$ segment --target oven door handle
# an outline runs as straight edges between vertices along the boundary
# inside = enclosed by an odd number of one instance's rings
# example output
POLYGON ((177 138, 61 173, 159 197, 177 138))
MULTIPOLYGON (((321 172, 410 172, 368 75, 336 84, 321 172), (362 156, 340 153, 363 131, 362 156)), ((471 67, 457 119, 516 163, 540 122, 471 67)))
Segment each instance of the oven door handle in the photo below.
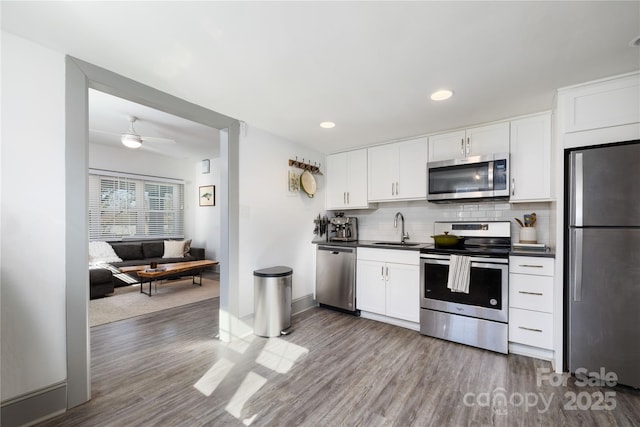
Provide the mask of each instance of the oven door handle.
MULTIPOLYGON (((508 259, 498 258, 489 258, 471 257, 471 267, 490 268, 500 268, 500 266, 504 266, 508 265, 508 259)), ((428 256, 430 257, 421 256, 421 261, 427 264, 450 265, 450 257, 438 257, 428 256)))
POLYGON ((431 258, 422 258, 422 262, 428 264, 444 265, 448 265, 451 263, 450 262, 449 258, 437 258, 439 259, 431 258))

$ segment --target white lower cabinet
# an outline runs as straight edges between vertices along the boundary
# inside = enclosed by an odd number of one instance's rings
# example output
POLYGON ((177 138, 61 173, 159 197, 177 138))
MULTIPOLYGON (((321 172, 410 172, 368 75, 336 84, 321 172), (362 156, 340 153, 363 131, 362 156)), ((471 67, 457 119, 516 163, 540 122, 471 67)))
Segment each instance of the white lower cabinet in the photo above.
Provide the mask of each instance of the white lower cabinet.
MULTIPOLYGON (((394 319, 415 323, 419 323, 419 251, 411 251, 358 248, 357 263, 356 294, 356 308, 362 311, 387 317, 390 323, 398 324, 394 319)), ((376 320, 385 320, 383 317, 376 320)))
POLYGON ((509 266, 510 270, 509 279, 509 332, 510 352, 520 353, 539 357, 548 358, 552 357, 553 345, 553 283, 554 259, 541 257, 511 256, 509 266))
POLYGON ((553 335, 552 331, 553 325, 553 314, 529 310, 519 309, 511 307, 509 311, 509 341, 543 349, 550 350, 553 348, 553 335))

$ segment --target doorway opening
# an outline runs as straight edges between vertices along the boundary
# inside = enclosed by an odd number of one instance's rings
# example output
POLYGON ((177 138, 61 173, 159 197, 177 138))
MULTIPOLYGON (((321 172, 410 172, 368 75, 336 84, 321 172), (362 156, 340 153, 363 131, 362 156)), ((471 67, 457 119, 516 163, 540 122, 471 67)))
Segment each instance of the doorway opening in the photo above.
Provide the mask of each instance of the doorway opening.
POLYGON ((201 206, 198 192, 199 188, 220 187, 220 130, 90 88, 88 121, 89 139, 88 159, 89 173, 89 285, 90 289, 89 322, 91 327, 219 296, 218 266, 202 271, 203 281, 191 280, 203 286, 193 286, 188 277, 173 277, 155 288, 157 298, 145 298, 141 291, 144 287, 135 273, 120 273, 118 269, 155 262, 161 265, 181 260, 164 256, 162 244, 164 240, 184 242, 190 246, 181 258, 187 262, 197 260, 216 260, 220 253, 220 205, 216 205, 213 193, 211 202, 201 206), (130 134, 141 139, 141 146, 131 149, 123 143, 130 134), (204 158, 210 167, 204 172, 201 165, 204 158))
MULTIPOLYGON (((238 212, 239 200, 238 191, 239 121, 191 103, 78 59, 68 56, 66 60, 66 152, 65 156, 66 172, 66 191, 70 196, 65 199, 66 218, 65 225, 66 243, 65 264, 66 268, 67 392, 67 409, 79 405, 90 399, 90 352, 88 314, 89 292, 87 268, 88 252, 87 248, 88 224, 87 200, 88 188, 88 165, 89 145, 88 106, 89 89, 94 89, 112 95, 219 130, 220 134, 220 196, 218 200, 220 207, 220 324, 231 325, 232 308, 238 305, 229 301, 229 281, 237 277, 238 263, 238 212)), ((231 332, 224 330, 223 338, 231 332)))

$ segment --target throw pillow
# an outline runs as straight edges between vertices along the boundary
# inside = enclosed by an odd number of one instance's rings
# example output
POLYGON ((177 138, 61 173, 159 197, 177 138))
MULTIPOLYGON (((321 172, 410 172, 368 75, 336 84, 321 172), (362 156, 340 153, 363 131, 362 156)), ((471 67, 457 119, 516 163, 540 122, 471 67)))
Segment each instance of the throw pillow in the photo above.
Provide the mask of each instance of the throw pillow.
POLYGON ((184 258, 184 241, 172 241, 164 240, 164 251, 163 258, 184 258))
POLYGON ((94 264, 116 262, 120 262, 123 260, 117 256, 113 248, 109 243, 102 241, 93 241, 89 243, 89 264, 94 264))
POLYGON ((189 253, 191 246, 191 244, 192 240, 190 239, 183 241, 184 245, 183 254, 185 256, 189 253))

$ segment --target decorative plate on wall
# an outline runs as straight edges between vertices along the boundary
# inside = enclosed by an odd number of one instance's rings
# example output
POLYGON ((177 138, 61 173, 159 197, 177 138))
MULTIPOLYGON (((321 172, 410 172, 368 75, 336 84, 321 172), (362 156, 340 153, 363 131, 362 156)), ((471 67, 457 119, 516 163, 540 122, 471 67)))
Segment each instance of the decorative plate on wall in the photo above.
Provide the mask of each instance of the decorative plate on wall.
POLYGON ((304 192, 310 197, 314 197, 316 190, 317 185, 314 176, 308 171, 304 171, 301 175, 300 180, 301 186, 304 192))

